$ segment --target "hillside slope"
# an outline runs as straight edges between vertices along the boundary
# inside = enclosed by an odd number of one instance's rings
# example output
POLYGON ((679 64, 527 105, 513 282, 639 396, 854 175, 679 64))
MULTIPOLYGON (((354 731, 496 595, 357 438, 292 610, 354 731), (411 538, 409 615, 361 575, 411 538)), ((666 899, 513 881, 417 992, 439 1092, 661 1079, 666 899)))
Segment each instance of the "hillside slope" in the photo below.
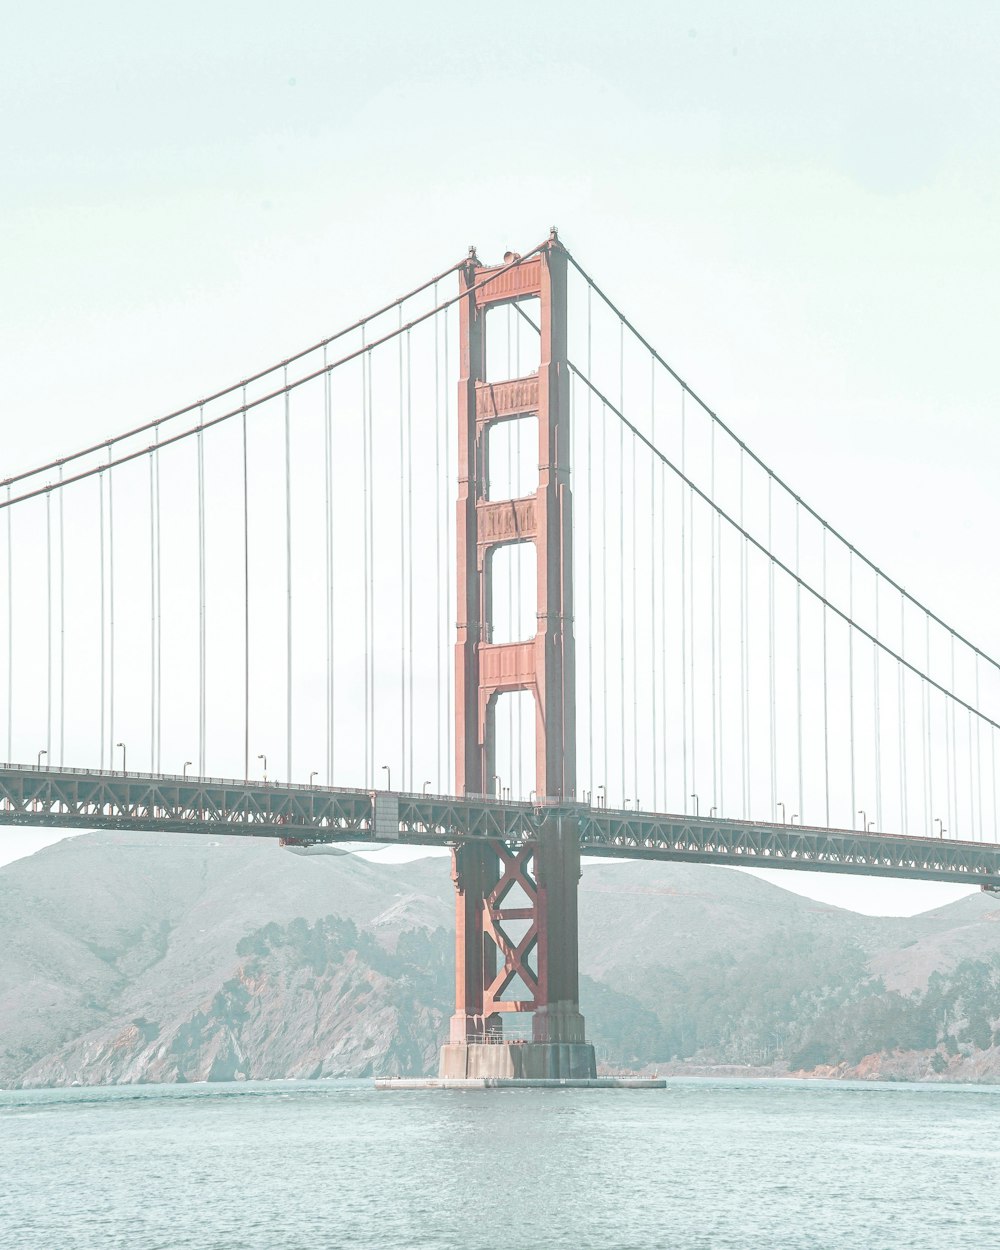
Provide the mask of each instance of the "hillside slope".
MULTIPOLYGON (((425 1071, 431 1069, 451 1011, 453 988, 453 898, 447 860, 435 857, 400 866, 368 862, 353 856, 301 857, 279 850, 272 840, 94 833, 69 840, 0 869, 0 1085, 425 1071)), ((979 1077, 993 1073, 995 981, 1000 982, 1000 905, 980 895, 911 919, 865 917, 813 902, 742 873, 714 866, 589 862, 581 879, 581 1001, 601 1060, 634 1067, 690 1056, 702 1062, 810 1067, 858 1062, 874 1052, 902 1050, 923 1056, 909 1074, 948 1071, 972 1061, 979 1077)))

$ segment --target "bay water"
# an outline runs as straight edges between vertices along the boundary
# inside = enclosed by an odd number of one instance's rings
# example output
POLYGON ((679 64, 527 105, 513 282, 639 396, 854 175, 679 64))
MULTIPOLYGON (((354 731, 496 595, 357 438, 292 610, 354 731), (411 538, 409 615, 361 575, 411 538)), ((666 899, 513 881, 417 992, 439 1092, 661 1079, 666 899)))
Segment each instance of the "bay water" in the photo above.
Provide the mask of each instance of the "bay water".
POLYGON ((358 1250, 484 1248, 597 1250, 767 1248, 786 1250, 983 1250, 1000 1245, 1000 1087, 673 1079, 663 1091, 554 1089, 376 1092, 369 1081, 253 1082, 231 1085, 141 1086, 0 1092, 0 1248, 15 1250, 358 1250))

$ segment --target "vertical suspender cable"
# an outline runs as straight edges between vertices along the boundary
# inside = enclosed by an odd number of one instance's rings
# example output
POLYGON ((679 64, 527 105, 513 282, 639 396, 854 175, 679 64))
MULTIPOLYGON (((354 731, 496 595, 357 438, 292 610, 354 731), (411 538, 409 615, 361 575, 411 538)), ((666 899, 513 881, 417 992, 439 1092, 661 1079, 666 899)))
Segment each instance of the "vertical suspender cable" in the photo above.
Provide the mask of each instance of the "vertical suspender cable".
MULTIPOLYGON (((658 768, 659 764, 657 734, 658 706, 657 643, 657 571, 656 548, 656 494, 655 487, 656 473, 655 456, 649 458, 650 474, 649 484, 651 513, 653 523, 649 530, 650 546, 651 673, 652 723, 651 755, 652 763, 652 811, 658 811, 658 768)), ((656 444, 655 371, 655 359, 650 356, 650 418, 652 443, 656 444)))
MULTIPOLYGON (((369 750, 371 719, 370 688, 371 653, 370 640, 371 592, 369 573, 371 538, 369 531, 370 458, 371 454, 369 423, 368 387, 369 367, 369 357, 366 352, 361 358, 362 382, 363 499, 363 576, 364 690, 364 783, 367 788, 371 785, 372 767, 369 750)), ((362 346, 365 342, 366 331, 362 326, 362 346)))
MULTIPOLYGON (((769 689, 770 771, 772 820, 776 819, 777 812, 776 731, 775 606, 775 591, 774 564, 772 559, 769 563, 769 689)), ((769 473, 768 480, 768 551, 773 553, 773 478, 769 473)))
MULTIPOLYGON (((439 339, 441 328, 440 317, 433 320, 434 340, 434 488, 435 560, 435 691, 436 709, 435 732, 436 765, 435 776, 435 789, 439 794, 442 789, 442 745, 441 741, 443 724, 442 697, 442 659, 446 644, 442 633, 442 578, 441 519, 442 497, 441 464, 441 428, 439 339)), ((433 302, 436 307, 438 301, 437 282, 433 289, 433 302)))
MULTIPOLYGON (((947 705, 946 712, 949 713, 950 730, 951 792, 953 806, 950 819, 951 830, 955 838, 959 837, 959 821, 958 816, 959 808, 957 770, 957 744, 956 709, 953 700, 949 699, 947 705)), ((955 635, 951 632, 950 639, 950 655, 951 691, 955 691, 956 687, 955 658, 955 635)))
MULTIPOLYGON (((108 736, 109 752, 113 768, 115 693, 115 596, 113 473, 109 467, 108 474, 108 593, 109 597, 108 674, 109 681, 108 694, 108 736)), ((109 463, 112 457, 112 450, 109 444, 108 451, 109 463)))
POLYGON ((291 784, 293 767, 293 643, 292 586, 293 582, 292 559, 292 506, 291 481, 290 397, 287 387, 287 366, 285 366, 283 381, 285 387, 284 400, 285 480, 286 568, 286 781, 291 784))
MULTIPOLYGON (((932 831, 934 814, 933 787, 933 775, 934 759, 932 743, 933 723, 930 686, 923 682, 923 705, 925 709, 925 721, 927 762, 926 769, 927 804, 925 830, 928 834, 932 831)), ((931 676, 930 616, 925 613, 925 630, 926 674, 931 676)))
POLYGON ((242 439, 243 539, 243 721, 244 780, 249 780, 249 666, 250 628, 249 579, 249 522, 248 455, 248 444, 246 390, 245 384, 242 393, 241 435, 242 439))
POLYGON ((375 539, 375 388, 371 373, 371 351, 366 355, 367 365, 367 533, 369 537, 367 544, 367 583, 369 587, 369 650, 370 660, 367 669, 367 700, 371 709, 367 747, 370 764, 370 785, 375 785, 375 539))
MULTIPOLYGON (((829 743, 828 678, 828 610, 825 602, 822 611, 823 714, 824 722, 824 783, 825 805, 825 825, 830 828, 830 788, 829 743)), ((824 601, 827 597, 827 528, 824 523, 822 530, 822 590, 824 601)))
POLYGON ((13 594, 12 529, 11 486, 7 485, 6 527, 7 531, 7 668, 7 761, 13 763, 13 743, 12 739, 14 694, 13 689, 13 594))
POLYGON ((100 689, 100 768, 104 770, 105 760, 106 738, 105 734, 106 716, 106 583, 104 480, 103 470, 98 474, 99 492, 99 515, 100 599, 100 654, 99 667, 100 689))
MULTIPOLYGON (((620 583, 618 600, 619 608, 619 653, 621 708, 620 726, 621 744, 621 791, 624 805, 626 782, 625 681, 625 567, 628 557, 624 540, 625 515, 624 508, 624 423, 619 422, 619 525, 621 556, 619 563, 620 583)), ((619 321, 619 411, 624 411, 624 323, 619 321)))
MULTIPOLYGON (((748 752, 748 723, 747 642, 746 637, 748 589, 747 582, 747 539, 743 537, 740 553, 740 691, 741 711, 740 728, 741 750, 741 809, 743 820, 748 818, 749 797, 748 752)), ((739 472, 739 523, 741 529, 745 529, 745 452, 741 446, 739 472)))
POLYGON ((402 332, 402 305, 398 307, 397 344, 399 459, 399 572, 400 578, 398 608, 398 616, 400 631, 400 713, 399 722, 400 744, 400 789, 407 790, 406 777, 407 717, 406 646, 407 629, 406 618, 407 607, 406 590, 406 504, 405 499, 406 429, 404 417, 404 348, 402 332))
MULTIPOLYGON (((982 786, 981 724, 981 719, 977 714, 976 723, 976 770, 980 839, 982 839, 985 823, 983 815, 982 786)), ((976 702, 977 711, 981 708, 980 699, 980 677, 979 656, 977 652, 974 657, 975 669, 975 680, 976 702)))
MULTIPOLYGON (((900 751, 901 821, 903 834, 908 833, 908 790, 906 724, 906 700, 905 671, 902 663, 898 663, 898 704, 900 751)), ((901 633, 900 654, 905 658, 906 653, 905 632, 905 597, 900 596, 900 625, 901 633)))
POLYGON ((53 680, 52 660, 53 654, 53 618, 51 494, 49 491, 45 496, 46 530, 46 569, 47 613, 47 672, 46 695, 46 759, 51 762, 52 758, 52 726, 53 680))
POLYGON ((324 386, 324 522, 325 560, 326 688, 325 692, 326 730, 326 749, 325 772, 327 785, 333 785, 334 763, 334 629, 333 606, 333 529, 332 506, 333 493, 332 474, 332 379, 328 369, 328 349, 324 344, 323 352, 324 386))
MULTIPOLYGON (((156 564, 155 585, 156 607, 155 637, 156 645, 155 679, 156 689, 155 759, 154 768, 158 774, 162 769, 162 570, 160 484, 160 455, 155 451, 153 457, 155 530, 156 536, 156 564)), ((159 430, 157 426, 154 437, 154 443, 159 444, 159 430)))
MULTIPOLYGON (((802 687, 802 638, 801 615, 801 582, 797 579, 796 584, 796 702, 797 736, 798 790, 800 821, 804 823, 803 741, 802 687)), ((800 574, 800 528, 801 508, 797 498, 795 504, 795 561, 796 579, 800 574)))
POLYGON ((942 694, 941 699, 941 710, 944 716, 945 744, 945 818, 948 822, 948 826, 954 838, 958 838, 951 806, 951 762, 951 719, 948 701, 948 695, 942 694))
POLYGON ((849 549, 848 558, 849 585, 848 594, 849 609, 848 614, 850 619, 848 627, 849 707, 849 743, 852 827, 855 827, 858 813, 856 790, 855 735, 854 684, 854 642, 853 615, 853 550, 849 549))
POLYGON ((156 772, 156 567, 155 554, 156 550, 155 527, 155 495, 154 472, 155 453, 150 448, 148 461, 149 473, 149 552, 150 556, 149 579, 150 605, 150 702, 149 706, 150 724, 150 772, 156 772))
MULTIPOLYGON (((442 591, 445 597, 445 627, 450 640, 453 636, 453 624, 450 613, 452 580, 450 573, 449 557, 452 549, 451 534, 455 515, 449 505, 451 496, 448 487, 452 474, 450 359, 449 326, 449 308, 444 311, 444 348, 443 355, 445 432, 444 455, 444 484, 445 516, 444 539, 446 559, 444 565, 446 575, 443 582, 442 591)), ((454 755, 454 664, 446 662, 447 707, 444 719, 446 728, 446 771, 442 778, 444 791, 449 790, 447 783, 452 774, 454 755)))
MULTIPOLYGON (((596 703, 595 672, 593 570, 591 555, 593 546, 594 518, 595 514, 592 463, 593 459, 592 418, 593 397, 591 389, 587 387, 587 469, 586 486, 588 539, 587 580, 587 608, 588 670, 589 674, 587 712, 589 748, 588 782, 592 795, 594 788, 594 715, 596 703)), ((592 377, 592 288, 587 284, 586 324, 587 376, 592 377)))
POLYGON ((608 725, 609 721, 609 656, 608 651, 609 617, 611 598, 607 575, 608 519, 607 497, 608 475, 607 440, 607 407, 602 403, 601 418, 601 433, 602 441, 601 508, 599 514, 603 521, 605 529, 604 538, 600 545, 602 564, 601 593, 602 605, 602 630, 603 692, 602 711, 604 780, 604 796, 606 804, 609 779, 608 725))
MULTIPOLYGON (((518 797, 522 797, 522 702, 515 696, 507 700, 510 714, 511 770, 509 794, 513 792, 516 783, 518 797), (515 747, 514 739, 515 709, 517 731, 515 747), (516 760, 516 781, 514 765, 516 760)), ((512 601, 510 618, 512 627, 507 637, 514 638, 513 621, 518 621, 518 637, 520 633, 521 588, 520 581, 520 561, 516 579, 516 615, 512 601)), ((514 331, 515 355, 515 376, 520 376, 521 318, 517 316, 514 331)), ((516 443, 516 464, 520 470, 520 422, 514 426, 516 443)), ((509 475, 511 495, 517 494, 512 471, 509 475)), ((512 577, 515 563, 512 558, 507 566, 512 577)), ((508 326, 513 315, 513 308, 508 304, 508 326)), ((512 446, 508 439, 509 454, 512 446)))
POLYGON ((198 767, 200 776, 206 776, 205 754, 206 694, 206 577, 205 532, 204 449, 203 410, 200 414, 197 438, 198 555, 198 767))
MULTIPOLYGON (((515 706, 518 706, 518 730, 520 725, 520 709, 517 697, 508 695, 505 701, 507 710, 507 736, 509 756, 505 759, 495 759, 494 764, 498 773, 498 797, 504 798, 504 773, 513 790, 518 757, 515 730, 515 706)), ((511 642, 519 635, 515 631, 515 621, 519 622, 519 615, 515 616, 515 554, 513 548, 506 552, 507 591, 506 638, 511 642)), ((513 497, 516 493, 514 485, 514 454, 513 427, 508 427, 506 440, 507 458, 507 497, 513 497)), ((511 333, 512 311, 509 304, 506 309, 507 331, 507 377, 519 375, 519 349, 517 365, 512 365, 512 337, 511 333)), ((514 332, 519 346, 520 320, 514 332)), ((491 790, 494 783, 490 780, 491 790)))
MULTIPOLYGON (((696 679, 696 666, 697 646, 695 628, 696 605, 695 520, 695 494, 689 487, 687 492, 689 512, 688 539, 688 567, 690 579, 690 592, 688 598, 689 612, 688 631, 689 637, 691 736, 691 770, 692 792, 698 793, 698 777, 696 764, 698 743, 697 714, 699 703, 696 679)), ((701 800, 696 798, 696 807, 701 800)))
MULTIPOLYGON (((723 600, 722 527, 718 514, 713 511, 713 517, 715 525, 715 566, 717 582, 715 635, 717 639, 718 653, 718 747, 719 785, 719 816, 723 816, 726 810, 725 801, 726 787, 725 750, 725 721, 723 693, 725 689, 724 670, 724 635, 722 623, 725 618, 723 600)), ((713 422, 712 429, 714 439, 715 426, 713 422)))
POLYGON ((662 566, 660 581, 660 615, 662 642, 662 711, 664 731, 663 736, 663 804, 665 810, 669 810, 668 744, 670 740, 668 706, 668 669, 666 588, 667 578, 667 474, 666 466, 661 463, 659 475, 660 489, 660 546, 662 566))
MULTIPOLYGON (((710 551, 710 640, 711 644, 712 760, 712 805, 715 809, 719 804, 718 792, 717 715, 717 675, 716 652, 717 620, 716 621, 717 603, 716 525, 717 515, 713 508, 710 514, 710 531, 709 535, 710 551)), ((710 498, 715 501, 715 425, 713 422, 710 429, 710 498)))
POLYGON ((637 634, 638 600, 637 574, 638 570, 637 518, 636 509, 637 477, 636 448, 636 440, 634 436, 630 439, 631 447, 631 556, 629 563, 631 568, 632 666, 632 743, 633 765, 633 797, 638 808, 639 792, 638 693, 638 645, 637 634))
POLYGON ((976 834, 975 803, 975 780, 972 753, 973 735, 972 712, 968 711, 967 715, 969 748, 968 752, 969 762, 970 821, 970 839, 975 839, 976 834))
MULTIPOLYGON (((882 802, 881 735, 880 696, 880 649, 877 644, 873 644, 874 658, 873 672, 874 676, 874 753, 876 796, 876 811, 877 827, 880 831, 884 829, 882 802)), ((875 579, 875 635, 877 639, 880 635, 880 577, 876 572, 875 579)))
POLYGON ((413 505, 412 428, 412 350, 411 331, 406 331, 406 356, 407 368, 406 391, 406 422, 407 434, 406 501, 408 546, 407 569, 407 616, 408 638, 408 754, 406 762, 406 779, 411 789, 415 787, 414 772, 414 645, 413 505))
MULTIPOLYGON (((686 533, 687 487, 682 484, 679 491, 681 509, 680 524, 681 570, 681 634, 682 738, 683 784, 683 811, 687 815, 691 788, 689 784, 688 759, 689 734, 688 729, 687 671, 688 623, 687 592, 687 537, 686 533)), ((681 450, 680 454, 682 475, 686 475, 686 392, 682 387, 681 394, 681 450)))
MULTIPOLYGON (((64 765, 65 730, 65 639, 66 635, 65 598, 65 537, 64 514, 64 491, 60 489, 58 498, 59 502, 59 617, 60 642, 59 647, 59 668, 60 680, 59 703, 59 767, 64 765)), ((63 481, 63 466, 59 465, 59 482, 63 481)))

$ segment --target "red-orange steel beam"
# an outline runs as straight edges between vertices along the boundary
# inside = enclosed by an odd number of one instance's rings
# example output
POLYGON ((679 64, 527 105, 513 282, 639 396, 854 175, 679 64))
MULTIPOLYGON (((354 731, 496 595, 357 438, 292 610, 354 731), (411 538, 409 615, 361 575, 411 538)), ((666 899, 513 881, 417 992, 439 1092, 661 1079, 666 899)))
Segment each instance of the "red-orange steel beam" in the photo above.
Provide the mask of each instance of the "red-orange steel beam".
MULTIPOLYGON (((501 692, 530 691, 535 707, 535 791, 540 797, 572 799, 575 788, 575 682, 572 579, 572 503, 569 460, 566 257, 554 231, 544 251, 490 280, 491 269, 471 258, 459 277, 469 297, 461 302, 457 515, 456 783, 459 794, 483 794, 495 771, 495 707, 501 692), (537 631, 532 639, 498 644, 490 638, 491 557, 500 544, 532 541, 537 549, 537 631), (540 362, 536 374, 493 383, 485 380, 486 314, 490 307, 534 297, 540 304, 540 362), (487 446, 490 428, 498 421, 534 415, 538 430, 538 486, 533 496, 501 501, 487 499, 487 446)), ((577 897, 579 854, 576 832, 560 819, 546 822, 535 844, 514 853, 502 842, 457 847, 452 858, 457 895, 456 1010, 450 1038, 455 1043, 498 1031, 500 1011, 533 1011, 536 1041, 583 1041, 583 1021, 578 1012, 577 897), (502 900, 517 881, 530 903, 523 916, 511 916, 502 900), (530 919, 521 941, 511 941, 502 928, 504 919, 530 919), (504 998, 515 978, 522 980, 530 999, 504 998)))

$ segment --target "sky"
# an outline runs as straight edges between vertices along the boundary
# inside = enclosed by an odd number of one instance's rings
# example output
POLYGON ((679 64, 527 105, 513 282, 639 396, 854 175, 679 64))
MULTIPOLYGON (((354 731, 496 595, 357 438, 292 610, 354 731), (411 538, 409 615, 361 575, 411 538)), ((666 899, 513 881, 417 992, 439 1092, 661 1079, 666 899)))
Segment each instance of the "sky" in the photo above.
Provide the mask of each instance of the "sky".
MULTIPOLYGON (((995 483, 1000 454, 995 338, 1000 301, 1000 131, 995 57, 1000 11, 986 3, 702 4, 510 4, 481 10, 455 4, 124 5, 98 2, 81 8, 41 3, 9 14, 0 59, 0 163, 4 226, 0 257, 0 474, 35 463, 195 397, 279 358, 462 257, 471 243, 485 260, 541 242, 551 225, 649 338, 722 416, 803 496, 917 596, 995 654, 1000 591, 990 571, 1000 511, 995 483)), ((948 900, 950 888, 775 872, 776 883, 864 911, 912 911, 948 900)), ((36 835, 6 833, 5 846, 24 853, 36 835)))

